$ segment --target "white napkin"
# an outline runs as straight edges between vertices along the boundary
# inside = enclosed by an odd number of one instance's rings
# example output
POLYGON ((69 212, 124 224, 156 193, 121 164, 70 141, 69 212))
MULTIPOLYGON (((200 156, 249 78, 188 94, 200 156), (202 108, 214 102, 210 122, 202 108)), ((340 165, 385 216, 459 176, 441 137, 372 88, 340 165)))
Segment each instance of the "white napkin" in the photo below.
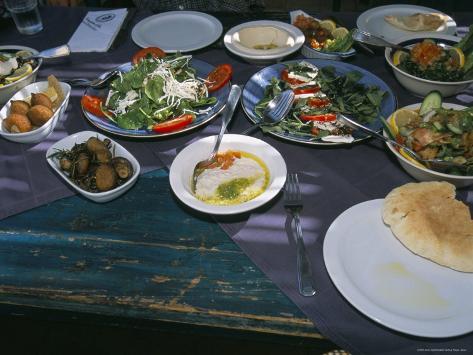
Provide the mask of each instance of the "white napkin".
POLYGON ((72 52, 106 52, 110 47, 113 41, 120 29, 127 14, 128 9, 114 9, 116 10, 98 11, 90 11, 83 20, 72 36, 68 43, 72 52))

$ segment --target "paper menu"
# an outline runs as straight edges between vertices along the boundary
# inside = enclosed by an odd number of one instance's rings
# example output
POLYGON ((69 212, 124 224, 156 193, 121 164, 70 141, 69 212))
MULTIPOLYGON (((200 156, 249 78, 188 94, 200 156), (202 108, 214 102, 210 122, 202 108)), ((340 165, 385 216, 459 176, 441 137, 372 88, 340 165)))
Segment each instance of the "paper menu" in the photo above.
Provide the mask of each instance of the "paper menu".
POLYGON ((128 10, 126 9, 113 9, 115 10, 97 11, 89 11, 70 39, 68 43, 72 52, 105 52, 109 49, 120 29, 127 14, 128 10))

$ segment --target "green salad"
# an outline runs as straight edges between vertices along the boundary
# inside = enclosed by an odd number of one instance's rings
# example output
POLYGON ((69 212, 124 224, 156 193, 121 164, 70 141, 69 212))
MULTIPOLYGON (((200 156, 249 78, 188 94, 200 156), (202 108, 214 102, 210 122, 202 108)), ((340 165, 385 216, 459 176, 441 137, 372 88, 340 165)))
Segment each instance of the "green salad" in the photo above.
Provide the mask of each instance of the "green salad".
POLYGON ((196 115, 204 113, 211 108, 207 107, 213 104, 218 100, 214 97, 209 97, 207 88, 204 81, 196 76, 196 70, 189 65, 192 56, 176 54, 167 56, 163 58, 146 58, 137 64, 127 73, 122 73, 111 83, 108 95, 103 105, 102 110, 106 116, 120 127, 126 129, 133 129, 150 128, 164 121, 184 115, 196 115))
POLYGON ((255 113, 260 117, 271 99, 283 91, 289 89, 293 89, 296 99, 292 109, 286 118, 276 125, 263 127, 265 132, 288 132, 296 136, 300 136, 310 140, 319 140, 329 142, 350 142, 354 140, 351 134, 352 130, 337 120, 336 113, 342 113, 356 117, 360 122, 368 123, 374 120, 379 114, 382 101, 385 95, 384 91, 375 86, 367 86, 359 82, 362 77, 361 73, 357 71, 348 72, 345 76, 337 74, 334 67, 330 66, 319 68, 308 62, 303 61, 295 64, 289 64, 283 69, 279 78, 272 78, 271 83, 266 87, 264 96, 255 107, 255 113))

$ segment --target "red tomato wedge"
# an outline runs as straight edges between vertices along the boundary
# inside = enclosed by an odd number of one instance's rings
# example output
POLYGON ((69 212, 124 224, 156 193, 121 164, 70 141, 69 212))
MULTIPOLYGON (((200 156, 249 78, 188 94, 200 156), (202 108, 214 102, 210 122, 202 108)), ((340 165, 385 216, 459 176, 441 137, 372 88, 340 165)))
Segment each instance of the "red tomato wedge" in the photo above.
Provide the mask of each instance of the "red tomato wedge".
POLYGON ((206 80, 206 85, 209 92, 217 91, 222 87, 228 82, 229 82, 231 78, 233 73, 233 67, 229 64, 221 64, 211 71, 208 76, 206 80))
POLYGON ((184 114, 182 115, 177 117, 154 125, 152 128, 153 131, 157 133, 166 133, 176 131, 181 129, 185 127, 190 124, 193 120, 195 116, 192 114, 184 114))
POLYGON ((305 82, 300 80, 292 78, 289 78, 289 74, 287 69, 283 69, 281 73, 281 79, 292 85, 297 85, 302 84, 305 82))
POLYGON ((133 55, 132 59, 132 63, 135 65, 139 63, 140 61, 148 56, 155 58, 162 58, 166 56, 166 54, 164 51, 157 47, 148 47, 140 50, 133 55))
POLYGON ((293 90, 293 91, 295 95, 309 94, 318 93, 316 92, 320 91, 320 87, 316 86, 312 86, 314 87, 298 88, 293 90))
POLYGON ((96 116, 101 117, 106 117, 104 113, 101 108, 103 104, 104 100, 101 98, 96 96, 88 95, 84 95, 81 100, 81 104, 83 108, 83 109, 96 116))
POLYGON ((311 99, 307 100, 307 105, 311 106, 312 107, 322 107, 327 106, 330 102, 330 100, 321 98, 309 98, 311 99))
POLYGON ((336 115, 332 113, 327 113, 329 114, 310 115, 301 115, 300 118, 303 121, 309 121, 328 122, 335 121, 336 119, 336 115))

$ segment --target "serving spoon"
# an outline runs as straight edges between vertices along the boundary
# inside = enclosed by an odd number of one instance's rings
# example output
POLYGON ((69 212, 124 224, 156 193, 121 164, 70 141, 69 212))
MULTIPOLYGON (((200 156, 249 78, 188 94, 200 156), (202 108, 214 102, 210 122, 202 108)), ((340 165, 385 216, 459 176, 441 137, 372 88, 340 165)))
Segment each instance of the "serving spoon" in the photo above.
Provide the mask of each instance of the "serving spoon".
POLYGON ((375 36, 370 33, 357 29, 355 29, 352 35, 352 37, 355 41, 366 44, 381 47, 390 47, 390 48, 404 51, 408 51, 408 48, 406 48, 400 45, 392 43, 380 37, 375 36))
POLYGON ((350 127, 356 130, 360 129, 379 139, 392 144, 401 148, 414 159, 428 168, 435 171, 444 173, 453 168, 465 171, 466 167, 463 165, 449 161, 438 159, 424 159, 418 154, 414 151, 408 147, 384 136, 373 130, 347 117, 342 114, 338 113, 336 118, 341 122, 350 127))
POLYGON ((33 59, 48 59, 60 57, 67 56, 70 54, 70 50, 69 46, 67 44, 56 47, 44 50, 36 54, 33 54, 25 57, 21 57, 21 60, 26 61, 33 59))
POLYGON ((231 120, 232 116, 240 97, 242 92, 241 88, 237 85, 232 85, 231 89, 226 105, 225 109, 222 115, 222 125, 209 158, 198 162, 194 168, 192 179, 192 191, 195 192, 196 182, 198 177, 204 170, 217 161, 216 157, 220 146, 221 141, 224 135, 226 128, 231 120))
POLYGON ((287 90, 282 92, 271 100, 266 107, 263 112, 263 117, 262 121, 250 127, 240 134, 245 135, 249 133, 255 129, 263 125, 274 125, 278 123, 287 116, 291 108, 294 101, 295 97, 293 90, 287 90))

